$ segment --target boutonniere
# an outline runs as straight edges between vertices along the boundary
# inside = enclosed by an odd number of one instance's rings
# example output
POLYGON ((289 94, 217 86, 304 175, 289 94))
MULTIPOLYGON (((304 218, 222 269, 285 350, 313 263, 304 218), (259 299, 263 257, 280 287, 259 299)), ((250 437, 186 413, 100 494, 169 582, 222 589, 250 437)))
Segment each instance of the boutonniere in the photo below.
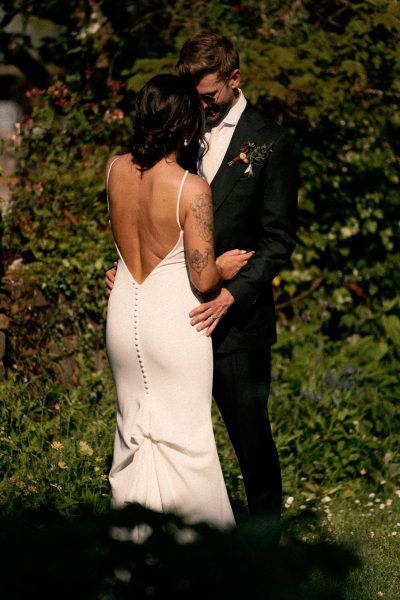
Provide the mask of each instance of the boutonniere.
POLYGON ((231 167, 239 162, 243 164, 247 164, 248 166, 244 173, 250 176, 253 175, 253 164, 261 164, 265 160, 267 156, 272 150, 272 145, 263 144, 258 146, 253 142, 249 141, 242 145, 239 154, 228 162, 228 166, 231 167))

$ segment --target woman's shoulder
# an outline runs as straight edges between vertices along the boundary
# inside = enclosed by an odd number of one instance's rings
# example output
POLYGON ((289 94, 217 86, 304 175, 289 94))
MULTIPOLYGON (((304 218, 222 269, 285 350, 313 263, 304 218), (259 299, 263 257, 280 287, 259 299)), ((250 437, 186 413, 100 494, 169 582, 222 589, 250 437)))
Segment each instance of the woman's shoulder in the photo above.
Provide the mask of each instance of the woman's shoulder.
POLYGON ((182 192, 181 204, 185 214, 192 211, 194 207, 201 205, 203 207, 212 203, 212 193, 209 184, 201 177, 194 174, 188 173, 182 192))
POLYGON ((191 192, 200 193, 206 193, 211 195, 211 189, 209 185, 206 180, 198 175, 189 172, 186 179, 186 183, 185 187, 187 191, 191 192))
POLYGON ((115 170, 120 171, 128 166, 126 165, 132 164, 132 155, 129 153, 121 155, 115 155, 110 157, 107 161, 105 167, 104 174, 105 181, 109 178, 112 168, 114 172, 115 170))

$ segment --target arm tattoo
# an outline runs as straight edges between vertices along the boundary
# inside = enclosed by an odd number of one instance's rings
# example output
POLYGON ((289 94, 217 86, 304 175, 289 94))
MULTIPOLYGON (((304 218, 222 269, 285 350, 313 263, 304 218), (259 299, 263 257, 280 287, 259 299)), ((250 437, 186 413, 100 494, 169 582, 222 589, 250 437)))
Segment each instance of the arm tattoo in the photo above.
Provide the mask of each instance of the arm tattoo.
POLYGON ((211 199, 209 195, 210 194, 202 193, 196 195, 194 199, 191 200, 190 205, 196 221, 197 227, 203 240, 210 243, 213 239, 213 223, 211 207, 211 199))
POLYGON ((197 249, 191 250, 193 251, 188 252, 188 261, 191 268, 200 276, 205 267, 207 266, 209 257, 212 253, 211 249, 207 248, 203 254, 197 249))

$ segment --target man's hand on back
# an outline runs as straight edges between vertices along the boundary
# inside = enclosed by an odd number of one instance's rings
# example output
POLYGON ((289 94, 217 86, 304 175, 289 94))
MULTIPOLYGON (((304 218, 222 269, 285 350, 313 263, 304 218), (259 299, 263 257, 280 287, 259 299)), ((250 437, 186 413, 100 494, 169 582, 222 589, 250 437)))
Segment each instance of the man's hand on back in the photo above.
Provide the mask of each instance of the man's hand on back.
POLYGON ((108 270, 106 272, 105 278, 105 282, 107 290, 107 293, 110 294, 114 285, 118 262, 114 262, 114 266, 108 270))
POLYGON ((196 326, 197 331, 202 331, 203 329, 207 329, 206 334, 208 337, 213 332, 222 317, 225 316, 229 308, 235 301, 231 293, 226 288, 222 288, 212 294, 210 300, 201 304, 192 310, 189 314, 191 326, 196 326))

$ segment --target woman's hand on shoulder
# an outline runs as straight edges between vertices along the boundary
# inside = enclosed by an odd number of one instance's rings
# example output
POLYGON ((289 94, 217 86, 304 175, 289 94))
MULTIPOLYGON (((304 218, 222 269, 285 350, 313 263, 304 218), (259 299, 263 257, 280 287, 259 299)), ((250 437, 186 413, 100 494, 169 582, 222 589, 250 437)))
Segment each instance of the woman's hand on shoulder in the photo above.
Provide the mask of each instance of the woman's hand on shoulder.
POLYGON ((216 265, 220 268, 223 280, 229 280, 236 276, 241 269, 245 266, 252 257, 254 255, 254 251, 250 250, 245 250, 235 249, 226 252, 218 257, 216 260, 216 265))

